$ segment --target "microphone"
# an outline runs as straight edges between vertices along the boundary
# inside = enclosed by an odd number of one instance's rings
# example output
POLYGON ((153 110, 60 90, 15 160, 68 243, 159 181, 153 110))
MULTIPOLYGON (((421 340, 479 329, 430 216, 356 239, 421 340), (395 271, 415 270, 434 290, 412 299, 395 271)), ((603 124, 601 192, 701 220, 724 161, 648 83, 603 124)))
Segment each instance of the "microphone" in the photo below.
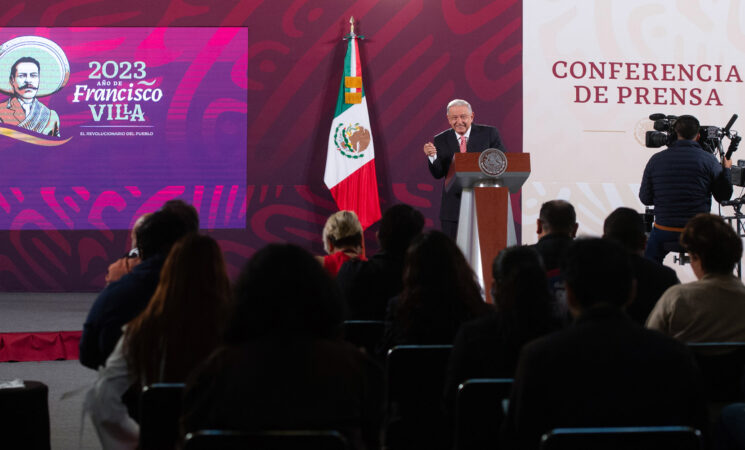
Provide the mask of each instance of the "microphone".
POLYGON ((654 113, 656 114, 651 114, 649 117, 649 119, 654 121, 664 119, 667 117, 665 114, 659 113, 654 113))
POLYGON ((726 125, 723 131, 723 132, 726 136, 728 134, 730 129, 736 120, 737 120, 738 116, 737 114, 733 114, 733 115, 729 121, 726 125))

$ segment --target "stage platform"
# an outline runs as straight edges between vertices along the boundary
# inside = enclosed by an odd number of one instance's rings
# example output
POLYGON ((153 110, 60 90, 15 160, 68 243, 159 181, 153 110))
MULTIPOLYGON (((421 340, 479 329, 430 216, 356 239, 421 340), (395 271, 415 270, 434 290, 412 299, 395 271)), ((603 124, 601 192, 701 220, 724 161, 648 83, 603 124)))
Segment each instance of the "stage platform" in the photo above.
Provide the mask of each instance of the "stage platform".
POLYGON ((97 293, 0 293, 0 362, 13 361, 41 361, 78 359, 78 345, 83 324, 89 309, 96 297, 97 293))
POLYGON ((85 391, 94 384, 97 372, 81 366, 77 359, 77 341, 73 335, 79 334, 89 309, 98 293, 0 293, 0 354, 8 349, 4 345, 7 339, 27 335, 23 345, 27 355, 39 350, 39 343, 50 342, 49 335, 57 335, 59 340, 70 335, 74 340, 68 342, 68 347, 74 347, 75 354, 68 352, 65 358, 51 358, 56 360, 38 360, 34 362, 0 362, 0 382, 17 378, 41 381, 49 387, 50 436, 52 449, 79 448, 85 450, 101 448, 88 419, 84 433, 81 437, 82 404, 85 391))

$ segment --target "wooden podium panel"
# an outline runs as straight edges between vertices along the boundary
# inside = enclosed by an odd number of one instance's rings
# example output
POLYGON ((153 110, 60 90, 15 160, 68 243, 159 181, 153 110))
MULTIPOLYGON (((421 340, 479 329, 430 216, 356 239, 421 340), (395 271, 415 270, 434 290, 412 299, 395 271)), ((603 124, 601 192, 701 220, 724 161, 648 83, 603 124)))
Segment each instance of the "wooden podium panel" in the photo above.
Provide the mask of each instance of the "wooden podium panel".
POLYGON ((485 293, 486 302, 493 303, 491 292, 492 279, 491 272, 492 262, 501 250, 508 246, 517 245, 516 228, 509 194, 517 192, 530 174, 530 155, 526 153, 514 154, 506 154, 508 161, 506 172, 497 177, 491 177, 481 172, 478 164, 480 153, 456 154, 450 168, 449 179, 446 183, 446 188, 451 189, 460 186, 462 190, 457 243, 476 274, 485 293))
POLYGON ((500 251, 508 246, 508 221, 512 221, 512 214, 505 214, 506 210, 511 212, 509 193, 508 188, 498 187, 479 187, 474 189, 476 208, 476 217, 482 266, 483 285, 487 302, 494 303, 491 297, 492 275, 492 263, 500 251))

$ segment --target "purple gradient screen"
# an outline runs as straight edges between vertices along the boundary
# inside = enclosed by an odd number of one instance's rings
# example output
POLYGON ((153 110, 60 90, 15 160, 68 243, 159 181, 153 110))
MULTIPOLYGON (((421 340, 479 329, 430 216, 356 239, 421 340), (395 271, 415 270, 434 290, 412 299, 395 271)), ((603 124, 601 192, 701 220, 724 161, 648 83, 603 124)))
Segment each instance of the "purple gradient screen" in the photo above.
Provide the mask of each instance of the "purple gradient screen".
MULTIPOLYGON (((198 208, 204 228, 246 228, 247 73, 248 33, 245 27, 200 27, 150 28, 0 28, 0 44, 19 36, 36 35, 52 40, 64 51, 70 66, 69 82, 59 91, 39 100, 59 115, 61 139, 70 139, 63 144, 51 146, 37 145, 0 134, 0 151, 3 169, 0 178, 0 230, 17 230, 30 227, 46 230, 106 230, 129 229, 140 214, 158 209, 168 199, 181 198, 198 208), (127 96, 123 99, 99 98, 109 89, 131 89, 150 89, 146 99, 127 96)), ((0 93, 0 108, 6 107, 8 96, 0 93)), ((43 69, 39 79, 44 82, 43 69)))

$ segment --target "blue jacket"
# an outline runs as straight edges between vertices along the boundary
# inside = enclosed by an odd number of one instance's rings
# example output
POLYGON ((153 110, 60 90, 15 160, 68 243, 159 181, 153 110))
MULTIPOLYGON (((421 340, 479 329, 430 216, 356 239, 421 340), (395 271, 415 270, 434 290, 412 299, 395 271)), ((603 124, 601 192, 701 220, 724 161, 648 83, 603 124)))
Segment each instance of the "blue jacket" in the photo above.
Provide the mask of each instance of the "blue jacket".
POLYGON ((673 227, 684 227, 688 220, 699 213, 711 211, 711 195, 719 202, 730 199, 733 190, 730 178, 730 169, 724 169, 713 155, 705 151, 695 140, 678 140, 671 144, 668 148, 653 155, 648 162, 644 171, 639 194, 639 198, 643 204, 655 206, 655 222, 661 225, 673 227))
POLYGON ((83 331, 79 347, 80 352, 79 357, 81 363, 85 366, 95 370, 104 365, 108 357, 113 350, 122 333, 121 327, 132 320, 146 308, 158 284, 161 269, 166 257, 162 255, 156 255, 143 261, 133 268, 132 272, 124 276, 118 281, 111 283, 99 294, 91 308, 83 327, 83 331))

